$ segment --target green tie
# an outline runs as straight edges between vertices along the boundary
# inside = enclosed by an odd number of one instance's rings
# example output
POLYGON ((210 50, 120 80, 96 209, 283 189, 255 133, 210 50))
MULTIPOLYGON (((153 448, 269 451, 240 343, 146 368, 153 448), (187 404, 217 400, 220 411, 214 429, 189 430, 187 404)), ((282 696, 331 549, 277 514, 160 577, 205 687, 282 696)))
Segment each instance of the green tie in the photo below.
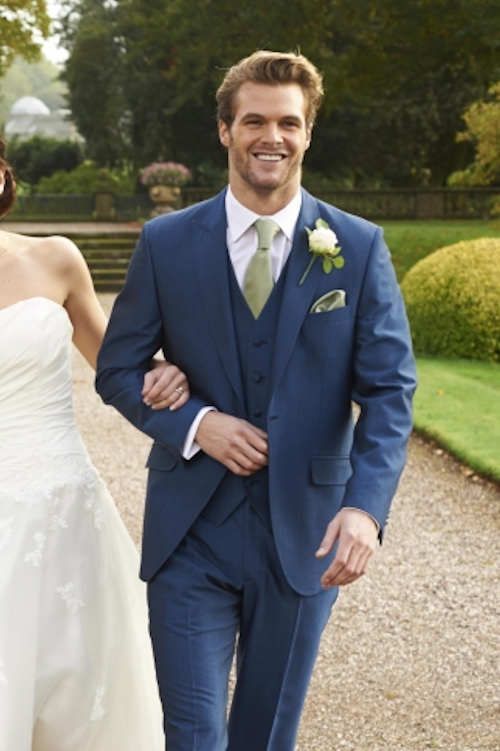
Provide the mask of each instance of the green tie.
POLYGON ((244 296, 255 318, 259 316, 273 288, 270 250, 273 238, 280 229, 278 224, 272 220, 259 218, 254 224, 258 237, 258 247, 251 259, 244 278, 243 289, 244 296))

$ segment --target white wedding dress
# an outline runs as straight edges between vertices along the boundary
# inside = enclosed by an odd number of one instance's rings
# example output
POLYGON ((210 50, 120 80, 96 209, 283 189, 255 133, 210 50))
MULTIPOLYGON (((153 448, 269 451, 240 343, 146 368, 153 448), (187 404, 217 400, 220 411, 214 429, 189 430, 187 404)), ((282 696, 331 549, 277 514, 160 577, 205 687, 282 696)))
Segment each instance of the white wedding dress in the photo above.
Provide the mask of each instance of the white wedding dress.
POLYGON ((0 310, 0 751, 159 751, 164 748, 162 721, 148 633, 144 585, 137 579, 138 554, 104 485, 90 461, 73 419, 70 362, 72 326, 65 309, 47 298, 32 297, 0 310))

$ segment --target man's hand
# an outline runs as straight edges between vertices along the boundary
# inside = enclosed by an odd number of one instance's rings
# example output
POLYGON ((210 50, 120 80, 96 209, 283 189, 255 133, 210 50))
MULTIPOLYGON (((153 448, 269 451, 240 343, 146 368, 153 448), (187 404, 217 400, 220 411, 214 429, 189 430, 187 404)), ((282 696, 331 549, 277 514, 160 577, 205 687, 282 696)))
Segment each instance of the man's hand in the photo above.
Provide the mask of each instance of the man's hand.
POLYGON ((196 434, 195 439, 202 450, 213 458, 225 465, 234 474, 242 476, 248 476, 266 466, 268 461, 268 453, 267 434, 263 431, 244 420, 221 412, 211 411, 202 418, 196 434))
POLYGON ((369 515, 360 510, 348 508, 344 508, 339 511, 327 527, 327 531, 319 548, 316 552, 316 557, 321 558, 330 552, 336 540, 338 539, 338 546, 336 554, 332 562, 321 578, 322 587, 328 588, 338 585, 344 585, 352 583, 364 574, 369 560, 376 548, 378 533, 377 525, 369 515))
POLYGON ((184 373, 176 366, 166 361, 155 361, 155 365, 153 369, 147 372, 144 377, 144 383, 142 391, 142 397, 145 404, 149 406, 154 410, 160 410, 168 407, 171 411, 178 409, 188 401, 190 394, 188 381, 184 373))

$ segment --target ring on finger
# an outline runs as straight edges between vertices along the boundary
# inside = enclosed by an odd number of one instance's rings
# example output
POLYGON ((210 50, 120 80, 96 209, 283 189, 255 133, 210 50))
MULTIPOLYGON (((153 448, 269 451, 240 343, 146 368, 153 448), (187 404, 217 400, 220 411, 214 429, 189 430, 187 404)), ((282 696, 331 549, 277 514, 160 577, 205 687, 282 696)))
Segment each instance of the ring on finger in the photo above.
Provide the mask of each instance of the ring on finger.
POLYGON ((176 388, 175 387, 175 392, 180 395, 182 395, 184 392, 184 387, 180 386, 176 388))

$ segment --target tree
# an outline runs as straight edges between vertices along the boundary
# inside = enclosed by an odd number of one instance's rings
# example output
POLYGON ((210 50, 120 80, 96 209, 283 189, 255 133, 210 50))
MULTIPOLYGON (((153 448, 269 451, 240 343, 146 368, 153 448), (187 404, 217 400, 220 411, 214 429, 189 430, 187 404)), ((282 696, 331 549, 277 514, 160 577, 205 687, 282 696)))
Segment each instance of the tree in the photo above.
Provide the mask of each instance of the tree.
POLYGON ((403 3, 398 0, 337 0, 335 15, 335 64, 327 72, 330 137, 340 143, 343 162, 351 167, 355 183, 361 184, 375 177, 389 185, 442 184, 453 167, 468 157, 468 150, 455 141, 454 135, 459 127, 462 112, 469 103, 483 95, 498 71, 497 46, 492 30, 500 25, 500 6, 493 0, 415 0, 403 3))
POLYGON ((44 38, 48 36, 50 23, 45 0, 3 0, 0 4, 0 77, 9 66, 16 54, 31 60, 35 59, 39 56, 40 48, 37 39, 44 38))
POLYGON ((70 8, 63 25, 63 34, 70 53, 63 76, 69 88, 69 104, 79 131, 85 138, 87 155, 99 164, 109 166, 119 164, 127 158, 129 150, 127 122, 127 110, 122 88, 123 74, 123 58, 120 41, 115 33, 115 8, 96 0, 84 0, 70 8))
POLYGON ((76 123, 89 144, 101 143, 99 162, 119 152, 138 167, 156 158, 172 159, 209 170, 223 167, 225 159, 216 135, 214 93, 227 67, 258 48, 303 51, 324 73, 327 95, 307 158, 308 168, 338 186, 442 184, 451 171, 468 163, 471 148, 454 140, 464 108, 483 96, 491 82, 498 79, 496 40, 490 30, 500 23, 500 7, 495 0, 360 0, 294 0, 245 0, 235 9, 233 0, 116 0, 104 4, 91 0, 73 0, 74 18, 69 46, 68 80, 76 123))
POLYGON ((462 171, 458 171, 449 176, 449 185, 479 185, 500 184, 500 80, 489 88, 489 99, 475 102, 468 107, 463 116, 467 128, 456 136, 459 142, 471 142, 475 149, 475 158, 472 164, 462 171))

